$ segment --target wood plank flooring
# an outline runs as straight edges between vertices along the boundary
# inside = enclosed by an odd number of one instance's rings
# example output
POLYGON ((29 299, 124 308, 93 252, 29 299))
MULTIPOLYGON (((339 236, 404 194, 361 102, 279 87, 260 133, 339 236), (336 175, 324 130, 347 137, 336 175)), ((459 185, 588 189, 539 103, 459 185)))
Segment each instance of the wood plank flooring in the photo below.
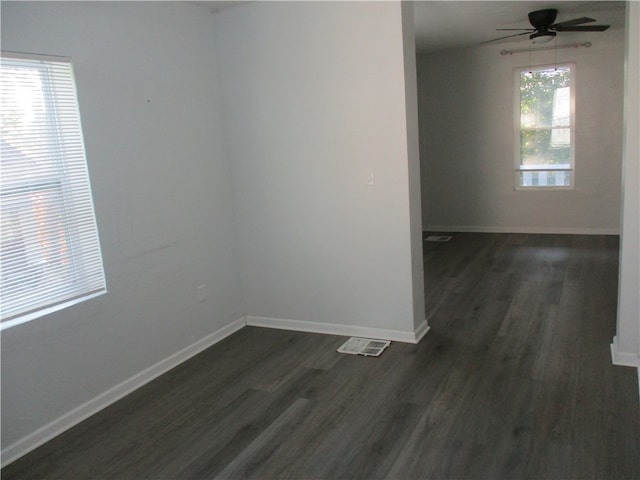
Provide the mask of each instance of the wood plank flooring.
POLYGON ((355 357, 334 352, 346 338, 247 327, 3 469, 2 479, 206 479, 210 478, 375 479, 640 479, 640 418, 636 369, 612 366, 609 345, 615 333, 618 238, 610 236, 531 235, 455 233, 450 243, 425 243, 424 254, 428 316, 431 330, 419 345, 394 343, 378 358, 355 357))

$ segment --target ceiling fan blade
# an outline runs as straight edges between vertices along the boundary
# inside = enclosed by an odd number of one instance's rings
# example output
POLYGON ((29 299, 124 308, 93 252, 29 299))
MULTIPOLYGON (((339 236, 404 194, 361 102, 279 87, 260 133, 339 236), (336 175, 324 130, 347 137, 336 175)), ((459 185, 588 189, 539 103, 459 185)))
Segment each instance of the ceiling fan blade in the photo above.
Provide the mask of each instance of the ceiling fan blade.
POLYGON ((599 32, 607 30, 611 25, 591 25, 589 26, 580 26, 556 27, 554 30, 558 32, 594 32, 598 31, 599 32))
POLYGON ((522 31, 526 30, 530 32, 534 32, 536 30, 532 28, 499 28, 495 30, 498 31, 522 31))
POLYGON ((563 27, 579 25, 586 23, 595 22, 596 20, 591 18, 585 17, 580 17, 582 18, 578 18, 562 22, 560 22, 550 25, 550 27, 548 28, 555 29, 558 27, 563 27))
POLYGON ((480 43, 480 45, 482 45, 500 40, 508 38, 520 36, 524 35, 528 35, 532 32, 528 31, 526 32, 520 33, 497 38, 483 42, 480 43))

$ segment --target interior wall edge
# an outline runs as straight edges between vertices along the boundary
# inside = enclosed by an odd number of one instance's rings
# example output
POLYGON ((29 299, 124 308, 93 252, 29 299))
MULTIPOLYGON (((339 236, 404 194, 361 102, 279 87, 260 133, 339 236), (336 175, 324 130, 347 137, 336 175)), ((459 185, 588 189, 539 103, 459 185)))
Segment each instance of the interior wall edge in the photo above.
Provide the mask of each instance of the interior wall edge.
POLYGON ((612 364, 619 366, 637 367, 636 368, 640 369, 640 357, 632 352, 624 352, 619 350, 618 341, 616 336, 611 344, 612 364))

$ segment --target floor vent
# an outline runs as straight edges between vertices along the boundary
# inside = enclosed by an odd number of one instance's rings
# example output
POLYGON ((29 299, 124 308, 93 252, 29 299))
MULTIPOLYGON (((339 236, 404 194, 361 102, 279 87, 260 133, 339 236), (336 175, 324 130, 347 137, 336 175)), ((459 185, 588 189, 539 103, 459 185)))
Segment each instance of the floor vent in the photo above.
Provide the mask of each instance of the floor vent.
POLYGON ((380 356, 383 351, 389 346, 391 342, 387 341, 354 337, 352 337, 338 349, 337 352, 342 353, 367 356, 380 356))
POLYGON ((426 241, 435 242, 447 242, 451 240, 453 236, 439 235, 430 235, 425 239, 426 241))

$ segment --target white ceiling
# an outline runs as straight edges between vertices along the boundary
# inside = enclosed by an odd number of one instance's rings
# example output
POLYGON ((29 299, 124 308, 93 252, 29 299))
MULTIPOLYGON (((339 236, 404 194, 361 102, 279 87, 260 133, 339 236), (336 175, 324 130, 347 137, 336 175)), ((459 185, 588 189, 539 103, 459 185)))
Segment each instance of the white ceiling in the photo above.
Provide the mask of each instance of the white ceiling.
MULTIPOLYGON (((526 15, 531 11, 549 8, 554 8, 559 11, 556 22, 587 16, 596 19, 598 24, 609 24, 613 28, 624 28, 624 1, 558 1, 414 1, 414 18, 417 50, 422 53, 475 46, 484 41, 518 32, 497 32, 495 28, 531 28, 526 15)), ((517 43, 525 46, 529 44, 527 35, 515 39, 503 40, 495 44, 517 43)), ((598 33, 578 34, 563 32, 557 37, 570 38, 576 35, 598 36, 598 33)))
MULTIPOLYGON (((624 28, 624 1, 564 1, 526 0, 480 1, 470 0, 462 1, 448 0, 440 1, 418 0, 414 2, 414 18, 417 52, 422 53, 475 46, 482 42, 506 35, 511 32, 497 32, 496 28, 530 28, 527 16, 528 12, 548 8, 554 8, 558 10, 557 22, 584 16, 590 16, 597 20, 597 24, 609 24, 613 28, 624 28)), ((229 1, 197 1, 201 5, 205 5, 214 12, 249 2, 241 0, 229 1)), ((528 36, 522 36, 512 40, 503 40, 496 44, 517 43, 524 46, 528 45, 528 36)), ((571 38, 577 34, 565 32, 559 34, 566 38, 571 38)), ((599 33, 589 33, 590 37, 599 33)))
POLYGON ((225 9, 238 5, 246 3, 249 3, 249 1, 239 0, 214 1, 209 1, 191 0, 190 4, 191 3, 195 3, 206 6, 214 13, 218 12, 225 9))

